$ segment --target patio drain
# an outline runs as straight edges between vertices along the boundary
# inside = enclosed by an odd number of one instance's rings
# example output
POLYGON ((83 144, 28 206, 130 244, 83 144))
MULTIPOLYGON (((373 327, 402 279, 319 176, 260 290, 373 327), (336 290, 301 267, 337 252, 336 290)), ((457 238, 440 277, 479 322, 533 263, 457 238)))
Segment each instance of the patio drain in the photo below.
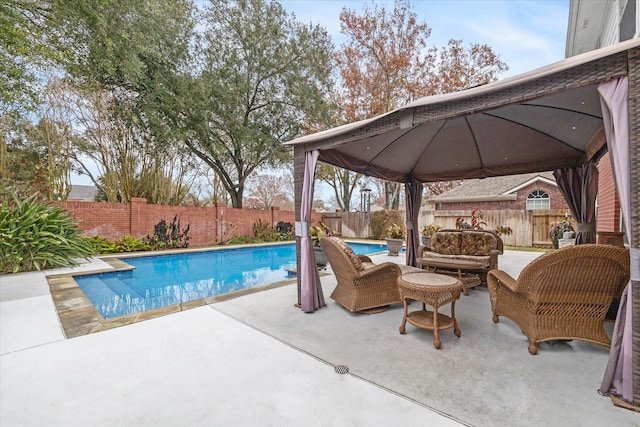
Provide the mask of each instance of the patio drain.
POLYGON ((346 374, 350 371, 349 370, 348 366, 342 365, 336 365, 335 368, 335 372, 338 374, 346 374))

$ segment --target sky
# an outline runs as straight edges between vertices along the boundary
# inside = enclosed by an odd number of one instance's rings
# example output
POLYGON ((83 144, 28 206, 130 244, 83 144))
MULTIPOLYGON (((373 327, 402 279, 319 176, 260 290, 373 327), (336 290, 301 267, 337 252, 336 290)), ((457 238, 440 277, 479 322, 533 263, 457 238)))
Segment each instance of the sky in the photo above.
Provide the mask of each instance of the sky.
MULTIPOLYGON (((431 46, 444 47, 450 39, 462 40, 464 45, 475 43, 489 45, 510 68, 501 78, 521 74, 564 59, 566 37, 568 21, 569 0, 413 0, 411 3, 419 21, 424 22, 433 30, 427 42, 431 46)), ((280 2, 288 13, 294 13, 299 21, 322 25, 333 38, 337 49, 344 40, 340 33, 339 15, 343 7, 360 12, 365 4, 371 5, 371 1, 355 0, 288 0, 280 2)), ((394 0, 377 0, 379 7, 384 5, 389 12, 393 9, 394 0)))

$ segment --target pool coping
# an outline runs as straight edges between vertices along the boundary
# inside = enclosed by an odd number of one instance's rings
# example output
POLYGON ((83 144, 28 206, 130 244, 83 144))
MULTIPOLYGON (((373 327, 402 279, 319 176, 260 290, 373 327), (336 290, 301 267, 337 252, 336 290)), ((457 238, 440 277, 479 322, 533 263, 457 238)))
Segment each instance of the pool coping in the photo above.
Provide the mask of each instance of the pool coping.
POLYGON ((60 323, 66 338, 72 338, 123 326, 201 306, 224 301, 250 294, 297 283, 295 277, 288 279, 264 285, 237 290, 221 294, 123 316, 106 319, 101 315, 84 293, 73 277, 131 270, 135 268, 115 257, 96 257, 112 267, 108 269, 50 275, 46 277, 60 323))

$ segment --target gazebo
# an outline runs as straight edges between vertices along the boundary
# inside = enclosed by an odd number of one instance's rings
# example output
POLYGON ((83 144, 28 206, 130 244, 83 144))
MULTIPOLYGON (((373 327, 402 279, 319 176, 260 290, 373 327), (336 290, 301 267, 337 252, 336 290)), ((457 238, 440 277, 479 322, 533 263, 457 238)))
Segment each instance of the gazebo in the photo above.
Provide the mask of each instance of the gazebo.
POLYGON ((640 39, 628 41, 570 58, 518 76, 454 93, 423 98, 383 115, 298 138, 285 144, 294 148, 298 300, 303 312, 312 312, 325 305, 319 278, 313 258, 309 230, 315 165, 318 160, 370 176, 404 183, 406 192, 407 230, 407 264, 415 265, 418 240, 417 220, 423 182, 478 178, 552 170, 578 224, 578 243, 595 242, 595 200, 597 193, 597 161, 606 151, 610 154, 631 252, 631 280, 624 293, 614 331, 608 366, 600 389, 602 393, 614 395, 633 405, 640 404, 640 218, 640 39))

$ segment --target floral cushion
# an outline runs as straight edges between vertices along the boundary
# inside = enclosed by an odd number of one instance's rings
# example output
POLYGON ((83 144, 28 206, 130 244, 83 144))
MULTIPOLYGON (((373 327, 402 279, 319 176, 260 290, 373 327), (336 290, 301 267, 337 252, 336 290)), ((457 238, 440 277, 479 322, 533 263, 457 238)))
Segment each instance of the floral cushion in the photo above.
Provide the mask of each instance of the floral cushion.
POLYGON ((359 257, 355 254, 350 246, 345 242, 341 239, 335 237, 331 237, 338 245, 343 251, 347 256, 357 271, 364 271, 365 267, 359 257))
POLYGON ((437 232, 430 238, 429 246, 431 250, 440 254, 451 255, 455 255, 460 254, 460 240, 461 232, 437 232))
POLYGON ((461 254, 463 255, 486 256, 490 254, 490 251, 497 248, 497 238, 492 234, 484 232, 466 231, 462 233, 461 242, 461 254))

